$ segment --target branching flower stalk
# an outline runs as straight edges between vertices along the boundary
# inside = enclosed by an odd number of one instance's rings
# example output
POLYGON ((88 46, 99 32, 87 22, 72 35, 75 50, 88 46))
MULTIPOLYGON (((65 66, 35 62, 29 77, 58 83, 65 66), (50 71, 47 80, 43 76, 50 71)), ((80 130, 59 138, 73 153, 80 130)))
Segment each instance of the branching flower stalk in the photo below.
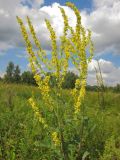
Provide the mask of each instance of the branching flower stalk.
MULTIPOLYGON (((57 45, 57 37, 56 33, 49 20, 45 20, 47 28, 50 34, 52 51, 51 52, 51 58, 49 59, 46 54, 45 50, 43 50, 35 32, 34 28, 29 17, 27 17, 28 27, 29 25, 30 32, 34 41, 35 47, 32 47, 32 44, 29 39, 29 35, 23 22, 21 18, 17 16, 17 20, 20 26, 22 34, 26 44, 26 48, 29 55, 29 60, 32 71, 37 84, 39 89, 44 103, 49 112, 50 112, 57 118, 56 122, 58 126, 59 132, 52 128, 50 132, 51 134, 51 139, 56 147, 60 147, 61 152, 65 160, 69 159, 68 149, 65 149, 66 144, 64 135, 65 129, 67 123, 65 117, 69 115, 64 115, 68 112, 61 112, 61 105, 65 104, 61 101, 62 93, 62 84, 69 68, 69 64, 71 61, 75 70, 77 70, 79 78, 76 80, 75 87, 71 92, 74 102, 74 112, 72 115, 72 120, 79 120, 80 112, 82 104, 83 104, 86 92, 86 81, 87 77, 88 63, 92 60, 94 48, 91 38, 91 31, 86 29, 82 26, 80 12, 73 3, 67 2, 66 5, 71 8, 74 12, 77 19, 76 26, 75 28, 71 27, 68 20, 68 16, 66 15, 65 10, 61 7, 59 7, 64 23, 63 34, 60 38, 61 43, 60 48, 57 45), (56 89, 52 89, 49 84, 50 80, 50 75, 47 75, 47 71, 48 72, 55 77, 56 81, 56 89), (53 93, 55 93, 54 98, 53 93), (42 67, 44 64, 44 68, 42 67)), ((36 116, 42 125, 46 128, 51 128, 50 124, 39 112, 37 105, 31 97, 29 101, 36 116)))
POLYGON ((104 109, 105 107, 105 88, 102 74, 100 64, 98 60, 97 63, 97 67, 95 67, 96 77, 98 89, 98 98, 101 109, 104 109))

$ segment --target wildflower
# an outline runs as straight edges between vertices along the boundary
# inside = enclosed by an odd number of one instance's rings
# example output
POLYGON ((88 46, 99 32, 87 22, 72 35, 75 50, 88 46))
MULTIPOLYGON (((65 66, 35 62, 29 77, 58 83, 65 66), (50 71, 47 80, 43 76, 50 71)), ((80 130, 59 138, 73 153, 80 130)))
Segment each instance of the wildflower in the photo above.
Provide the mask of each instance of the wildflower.
POLYGON ((31 67, 31 68, 34 74, 36 71, 36 70, 35 66, 33 62, 33 59, 36 60, 36 58, 32 48, 32 45, 29 39, 27 31, 21 19, 17 16, 17 20, 20 25, 22 34, 24 39, 26 43, 26 47, 27 51, 28 52, 30 57, 29 58, 30 63, 31 67))
POLYGON ((79 88, 80 86, 80 79, 76 79, 75 86, 75 88, 79 88))
POLYGON ((41 80, 41 76, 37 74, 35 74, 34 79, 37 81, 35 82, 40 82, 41 80))
MULTIPOLYGON (((75 105, 75 114, 78 114, 80 112, 80 108, 83 101, 85 97, 86 91, 86 80, 84 80, 86 79, 82 80, 81 85, 81 87, 79 91, 78 97, 76 98, 75 105)), ((78 82, 79 82, 79 81, 78 80, 78 82)))
POLYGON ((31 33, 31 34, 36 45, 36 48, 37 46, 40 52, 37 52, 41 60, 41 61, 45 63, 46 53, 42 48, 40 43, 37 37, 33 26, 31 22, 29 17, 27 17, 28 25, 30 29, 31 33), (39 55, 39 53, 40 53, 40 54, 39 55))
MULTIPOLYGON (((64 21, 64 25, 63 34, 60 38, 61 42, 60 51, 60 55, 57 45, 57 37, 55 32, 51 24, 48 20, 45 20, 46 24, 47 27, 50 33, 51 42, 52 50, 51 55, 51 59, 46 58, 46 53, 44 52, 38 39, 33 26, 31 22, 29 17, 27 17, 28 25, 34 41, 37 48, 38 48, 38 52, 36 53, 34 52, 25 27, 22 21, 18 16, 17 18, 18 22, 20 25, 21 31, 25 41, 26 45, 27 51, 29 54, 29 59, 32 71, 33 72, 35 76, 34 77, 38 85, 39 90, 40 89, 43 100, 47 106, 53 110, 53 107, 55 107, 56 103, 51 93, 51 89, 49 85, 50 76, 46 76, 46 72, 42 69, 41 64, 45 64, 44 65, 48 71, 52 72, 52 75, 56 77, 57 86, 59 90, 58 91, 57 95, 59 98, 62 92, 60 93, 65 76, 69 67, 69 62, 71 61, 79 73, 79 78, 76 80, 75 87, 72 91, 72 93, 74 100, 74 105, 75 115, 79 113, 82 103, 83 103, 86 91, 86 84, 88 65, 92 58, 94 49, 93 44, 91 40, 91 31, 88 30, 87 33, 81 23, 81 19, 80 12, 73 3, 67 1, 66 5, 72 9, 76 15, 77 21, 75 29, 74 29, 69 25, 68 18, 63 8, 59 7, 64 21), (87 58, 86 49, 87 48, 88 48, 89 54, 87 58), (37 71, 38 67, 40 71, 40 73, 38 76, 37 71), (42 80, 41 75, 45 75, 45 76, 42 80), (69 35, 68 37, 68 33, 70 33, 69 35)), ((36 115, 38 115, 38 112, 36 112, 36 115)))
POLYGON ((42 125, 43 123, 44 128, 47 128, 48 126, 46 123, 45 119, 43 118, 38 108, 33 99, 34 98, 31 98, 28 100, 34 112, 35 116, 42 125))
POLYGON ((55 75, 58 79, 60 77, 60 73, 59 62, 58 54, 57 51, 58 53, 57 48, 56 36, 55 32, 50 23, 48 20, 45 20, 48 30, 49 30, 52 43, 52 64, 54 68, 55 69, 56 69, 55 75))
POLYGON ((80 13, 76 6, 72 3, 71 2, 67 2, 66 5, 71 8, 74 12, 77 18, 76 29, 76 39, 77 37, 76 41, 77 39, 80 40, 80 36, 81 24, 81 18, 80 13))
POLYGON ((55 146, 59 146, 60 144, 60 139, 58 137, 58 133, 57 132, 53 132, 51 136, 53 143, 54 141, 55 146))
POLYGON ((63 8, 59 7, 62 14, 62 16, 64 20, 64 36, 67 36, 67 31, 69 27, 67 26, 69 26, 68 22, 68 18, 66 14, 65 15, 65 10, 63 8))

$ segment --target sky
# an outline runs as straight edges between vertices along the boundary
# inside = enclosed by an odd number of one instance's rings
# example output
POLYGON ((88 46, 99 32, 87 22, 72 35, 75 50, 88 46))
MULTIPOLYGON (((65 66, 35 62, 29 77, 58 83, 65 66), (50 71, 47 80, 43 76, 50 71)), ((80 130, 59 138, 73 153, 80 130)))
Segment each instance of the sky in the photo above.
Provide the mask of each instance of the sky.
MULTIPOLYGON (((63 7, 68 15, 69 19, 69 22, 74 28, 76 20, 73 12, 70 8, 65 6, 66 0, 57 0, 59 1, 53 0, 0 0, 0 76, 2 77, 5 73, 6 65, 11 61, 20 66, 21 71, 29 70, 29 65, 23 39, 20 33, 19 25, 17 23, 16 19, 16 15, 20 16, 23 20, 26 25, 26 21, 25 17, 29 16, 31 19, 43 48, 50 54, 50 49, 49 34, 46 28, 44 21, 46 18, 50 20, 56 32, 58 37, 62 34, 63 24, 61 14, 58 8, 59 6, 63 7)), ((88 72, 88 83, 92 85, 96 84, 95 72, 94 68, 97 64, 97 60, 99 61, 101 68, 103 76, 104 81, 106 85, 115 85, 120 83, 120 28, 120 0, 70 0, 79 8, 82 19, 82 23, 86 28, 92 30, 92 39, 94 43, 95 49, 94 57, 92 61, 89 65, 88 72)), ((69 70, 73 71, 72 65, 69 70)))

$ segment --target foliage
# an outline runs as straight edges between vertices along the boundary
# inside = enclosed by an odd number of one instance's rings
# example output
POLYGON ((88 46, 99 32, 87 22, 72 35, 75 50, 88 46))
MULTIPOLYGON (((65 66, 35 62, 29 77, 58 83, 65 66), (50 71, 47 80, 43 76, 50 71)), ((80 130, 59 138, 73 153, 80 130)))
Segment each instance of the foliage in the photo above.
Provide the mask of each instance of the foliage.
POLYGON ((14 80, 13 76, 14 78, 14 66, 13 62, 9 62, 9 63, 6 70, 5 79, 6 82, 13 82, 14 80))
POLYGON ((62 88, 71 89, 75 88, 75 83, 78 78, 79 77, 72 72, 67 72, 65 77, 64 84, 63 82, 62 88))
MULTIPOLYGON (((56 150, 56 146, 50 142, 50 135, 48 130, 44 129, 34 115, 33 111, 27 101, 32 95, 34 92, 34 98, 38 105, 40 111, 46 110, 46 107, 43 101, 38 88, 36 87, 19 84, 20 85, 14 84, 6 84, 0 83, 0 111, 1 109, 0 116, 0 159, 9 160, 7 159, 24 160, 44 160, 42 159, 51 160, 55 160, 61 158, 59 154, 56 150), (10 100, 10 96, 11 98, 11 103, 10 100)), ((84 115, 82 119, 84 122, 84 128, 82 144, 82 155, 87 156, 86 159, 97 160, 106 156, 106 157, 114 153, 119 153, 119 148, 120 118, 119 108, 120 100, 120 94, 118 94, 111 92, 107 95, 105 95, 105 98, 108 102, 104 111, 99 110, 99 102, 97 98, 97 92, 87 92, 84 106, 84 115), (108 148, 106 152, 106 145, 109 142, 108 148), (110 146, 112 142, 112 149, 110 146), (109 137, 113 137, 111 142, 111 138, 109 137), (114 152, 115 147, 116 151, 114 152)), ((70 142, 69 147, 69 151, 71 155, 71 160, 75 159, 74 158, 74 149, 75 151, 74 144, 76 143, 78 136, 73 137, 72 135, 80 128, 80 126, 75 130, 75 123, 70 121, 70 119, 67 119, 67 130, 70 132, 67 132, 65 138, 68 138, 70 142), (73 141, 70 141, 72 137, 73 141)), ((62 90, 65 103, 69 101, 66 105, 67 111, 65 112, 70 112, 71 106, 72 106, 70 90, 62 90)), ((48 120, 51 124, 53 129, 55 125, 53 115, 48 112, 41 112, 42 116, 45 113, 48 120)), ((62 115, 65 109, 64 105, 60 105, 63 111, 62 115)))
POLYGON ((114 88, 115 93, 116 92, 120 92, 120 84, 117 84, 114 88))
MULTIPOLYGON (((78 76, 72 72, 70 72, 70 71, 66 73, 63 84, 62 83, 62 88, 67 89, 73 89, 75 86, 76 78, 77 80, 78 76)), ((46 74, 50 76, 50 82, 49 82, 51 87, 56 87, 57 84, 55 76, 54 76, 50 73, 48 73, 46 74)))
POLYGON ((103 153, 103 156, 99 159, 102 160, 109 160, 107 159, 112 160, 120 160, 120 137, 115 138, 113 135, 112 137, 111 137, 107 140, 106 141, 105 145, 105 149, 103 153))
POLYGON ((14 83, 12 82, 19 83, 20 83, 21 80, 20 77, 21 79, 20 74, 20 69, 18 65, 15 66, 13 62, 9 62, 7 68, 6 69, 6 73, 4 77, 4 81, 8 83, 14 83))
POLYGON ((3 78, 0 78, 0 81, 3 81, 9 83, 23 83, 32 85, 36 85, 36 83, 34 79, 34 75, 33 73, 29 71, 24 71, 21 75, 21 71, 19 65, 17 65, 15 66, 13 62, 9 62, 7 67, 6 69, 6 73, 3 78))
POLYGON ((3 80, 1 76, 0 79, 1 82, 3 80))
POLYGON ((19 83, 21 80, 20 73, 20 69, 18 65, 17 65, 14 70, 14 72, 13 76, 14 82, 15 82, 19 83))
POLYGON ((29 71, 24 71, 21 76, 21 81, 22 83, 31 84, 35 85, 36 83, 35 82, 33 73, 32 73, 29 71))

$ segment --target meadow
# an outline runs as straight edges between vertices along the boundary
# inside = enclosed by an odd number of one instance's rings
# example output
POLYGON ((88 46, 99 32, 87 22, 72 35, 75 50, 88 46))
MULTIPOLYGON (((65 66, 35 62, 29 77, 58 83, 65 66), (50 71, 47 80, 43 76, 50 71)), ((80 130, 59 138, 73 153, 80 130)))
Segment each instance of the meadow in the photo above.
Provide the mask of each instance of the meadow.
POLYGON ((6 75, 2 81, 15 83, 14 84, 0 83, 0 159, 3 160, 120 160, 120 104, 120 93, 116 93, 105 87, 99 63, 98 64, 98 70, 95 66, 97 85, 97 91, 86 91, 88 70, 89 64, 92 61, 94 53, 94 46, 91 35, 91 31, 83 26, 81 22, 81 16, 78 8, 72 2, 67 2, 66 6, 72 9, 77 19, 75 29, 69 23, 69 19, 63 7, 57 7, 60 9, 64 24, 63 33, 59 38, 61 43, 59 47, 57 43, 57 34, 49 19, 45 19, 45 23, 48 30, 51 43, 51 48, 50 59, 45 51, 42 47, 40 43, 31 20, 28 16, 26 20, 29 26, 30 34, 28 34, 26 26, 21 18, 17 16, 17 21, 20 27, 21 33, 24 39, 30 65, 34 78, 36 86, 25 85, 19 83, 24 83, 28 77, 26 73, 21 76, 20 73, 19 66, 14 67, 14 63, 9 63, 9 67, 7 67, 6 75), (68 81, 70 81, 70 76, 66 77, 70 67, 71 62, 73 70, 77 71, 77 76, 72 77, 73 84, 72 89, 64 89, 68 86, 68 81), (31 42, 30 33, 33 39, 35 46, 31 42), (65 80, 67 85, 64 85, 65 80))
MULTIPOLYGON (((54 146, 50 143, 46 137, 46 131, 39 126, 41 125, 35 117, 32 109, 29 103, 28 104, 28 100, 33 94, 36 100, 44 109, 44 103, 43 105, 40 92, 37 87, 24 85, 20 84, 19 85, 15 84, 10 84, 0 83, 0 160, 56 160, 62 159, 58 155, 54 149, 54 146)), ((84 104, 82 112, 83 120, 84 120, 83 127, 82 132, 83 130, 82 139, 82 153, 84 153, 82 160, 120 160, 120 134, 119 136, 120 130, 120 93, 114 93, 111 91, 106 91, 105 96, 104 109, 99 104, 98 93, 93 91, 87 91, 87 93, 84 104)), ((69 93, 71 91, 63 89, 62 91, 64 95, 63 97, 65 101, 69 102, 69 108, 72 104, 71 97, 69 93)), ((49 114, 45 116, 47 116, 49 121, 53 121, 49 114)), ((71 144, 74 142, 70 142, 71 144)))

